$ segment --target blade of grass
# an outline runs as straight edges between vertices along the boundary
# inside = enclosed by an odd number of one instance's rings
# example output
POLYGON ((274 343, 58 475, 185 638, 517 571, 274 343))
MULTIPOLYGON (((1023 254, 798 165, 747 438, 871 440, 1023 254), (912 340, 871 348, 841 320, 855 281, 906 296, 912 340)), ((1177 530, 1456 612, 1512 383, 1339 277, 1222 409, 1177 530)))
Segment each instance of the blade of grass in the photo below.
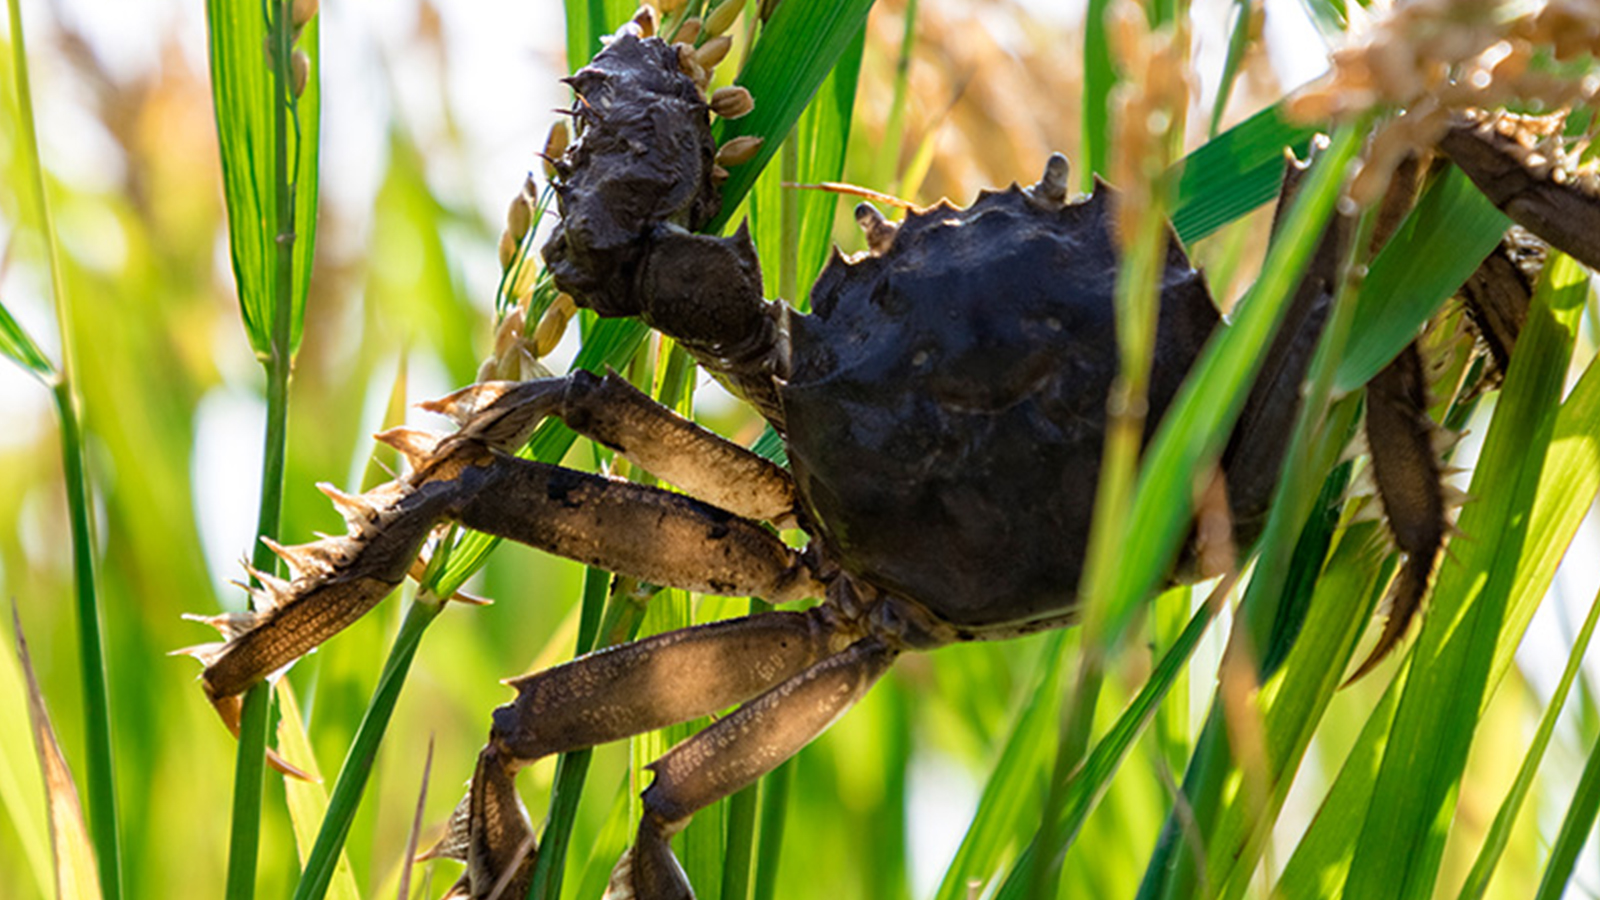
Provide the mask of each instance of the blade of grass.
POLYGON ((719 119, 712 131, 719 146, 736 136, 753 135, 766 140, 753 160, 733 168, 724 187, 721 213, 703 230, 715 234, 726 228, 742 200, 831 71, 862 28, 873 0, 830 0, 826 2, 791 2, 779 4, 763 31, 736 83, 748 89, 757 102, 752 112, 736 120, 719 119))
POLYGON ((374 694, 331 793, 326 814, 295 890, 294 900, 318 900, 324 896, 333 878, 350 825, 371 772, 379 747, 423 633, 443 608, 444 603, 420 589, 407 612, 379 678, 374 694))
POLYGON ((1230 16, 1232 23, 1227 52, 1209 122, 1208 133, 1214 137, 1217 133, 1233 89, 1244 54, 1249 48, 1253 22, 1254 6, 1246 0, 1238 0, 1234 3, 1230 16))
POLYGON ((1597 594, 1588 614, 1571 647, 1567 664, 1541 718, 1538 728, 1513 784, 1495 817, 1478 856, 1459 894, 1460 900, 1477 900, 1485 895, 1490 880, 1510 839, 1512 827, 1532 785, 1558 719, 1580 668, 1600 615, 1600 594, 1597 594))
POLYGON ((1535 900, 1558 900, 1565 895, 1577 858, 1594 826, 1600 807, 1600 742, 1597 742, 1590 754, 1564 818, 1536 896, 1535 900))
MULTIPOLYGON (((297 851, 302 863, 308 858, 319 826, 326 814, 328 799, 312 746, 303 724, 304 719, 292 688, 286 679, 280 679, 274 686, 274 693, 282 714, 278 725, 284 755, 307 773, 312 780, 285 779, 285 793, 297 851)), ((341 851, 336 861, 330 895, 338 900, 360 900, 360 894, 349 858, 341 851)))
POLYGON ((1282 116, 1281 105, 1270 106, 1198 148, 1177 164, 1181 168, 1172 223, 1184 244, 1191 244, 1277 197, 1283 178, 1285 148, 1303 156, 1316 127, 1292 124, 1282 116))
POLYGON ((1034 685, 991 771, 965 835, 936 892, 936 900, 965 900, 973 883, 983 884, 1001 870, 1007 850, 1015 843, 1021 846, 1031 837, 1038 819, 1039 781, 1046 774, 1052 757, 1056 701, 1059 691, 1066 632, 1053 633, 1042 648, 1034 685))
MULTIPOLYGON (((13 65, 15 117, 28 184, 25 191, 32 206, 32 223, 44 246, 61 344, 61 362, 50 384, 60 427, 63 476, 71 527, 74 590, 78 637, 78 659, 84 697, 87 791, 89 802, 89 827, 100 870, 100 885, 111 900, 122 897, 122 868, 102 615, 98 599, 93 526, 85 460, 80 401, 73 379, 74 340, 70 310, 46 188, 35 123, 23 25, 18 0, 8 0, 8 13, 13 65)), ((42 379, 47 362, 38 348, 6 313, 6 351, 42 379)))
MULTIPOLYGON (((218 127, 233 269, 247 335, 266 371, 267 409, 257 535, 269 538, 279 537, 287 437, 288 382, 301 330, 314 246, 317 176, 318 96, 317 25, 314 17, 298 35, 309 72, 301 91, 296 91, 291 75, 297 35, 290 2, 273 2, 262 6, 262 16, 244 13, 220 0, 207 0, 207 19, 214 111, 218 127)), ((266 684, 247 691, 242 712, 236 769, 227 894, 233 900, 247 900, 254 895, 270 699, 266 684)), ((259 541, 251 557, 256 569, 270 573, 278 570, 278 559, 259 541)))
MULTIPOLYGON (((1600 488, 1600 443, 1594 437, 1600 427, 1600 367, 1592 361, 1558 413, 1528 524, 1528 539, 1521 551, 1501 639, 1495 647, 1488 684, 1497 685, 1512 663, 1516 646, 1550 584, 1556 568, 1600 488)), ((1388 745, 1390 725, 1409 669, 1403 666, 1368 719, 1305 836, 1299 841, 1274 891, 1287 900, 1307 900, 1337 894, 1349 871, 1358 834, 1371 802, 1380 760, 1388 745)))
POLYGON ((1190 519, 1193 479, 1206 460, 1215 459, 1244 400, 1246 390, 1290 296, 1333 207, 1344 169, 1360 142, 1359 124, 1342 128, 1324 155, 1320 156, 1283 227, 1282 238, 1269 253, 1261 278, 1243 303, 1232 325, 1218 334, 1197 362, 1146 452, 1126 533, 1140 538, 1123 544, 1128 551, 1109 583, 1103 601, 1107 642, 1118 640, 1134 612, 1168 570, 1190 519))
POLYGON ((25 677, 29 703, 29 719, 46 793, 58 897, 94 900, 103 896, 92 844, 71 772, 55 735, 44 699, 37 682, 23 633, 17 607, 13 601, 12 616, 17 656, 25 677))
POLYGON ((1082 183, 1086 191, 1092 189, 1094 175, 1105 177, 1108 173, 1110 133, 1110 95, 1117 82, 1117 75, 1111 59, 1105 18, 1111 0, 1088 0, 1084 26, 1082 123, 1081 130, 1083 165, 1082 183))
POLYGON ((32 338, 16 320, 2 302, 0 302, 0 352, 48 386, 56 380, 57 374, 54 366, 43 353, 32 338))
MULTIPOLYGON (((1216 817, 1226 804, 1239 820, 1249 820, 1235 846, 1243 853, 1261 815, 1271 810, 1271 788, 1285 780, 1268 765, 1256 765, 1245 791, 1232 791, 1232 802, 1223 795, 1239 782, 1239 760, 1258 758, 1257 748, 1232 749, 1230 727, 1250 712, 1238 705, 1271 670, 1267 663, 1295 638, 1325 557, 1330 536, 1326 521, 1310 520, 1315 504, 1336 505, 1344 485, 1334 489, 1323 473, 1332 471, 1351 435, 1358 402, 1349 398, 1330 411, 1333 375, 1351 331, 1374 217, 1370 212, 1358 221, 1341 269, 1332 308, 1308 372, 1303 404, 1293 430, 1258 551, 1259 559, 1239 611, 1223 662, 1219 688, 1184 779, 1183 795, 1170 815, 1141 883, 1141 896, 1190 897, 1200 888, 1199 849, 1185 834, 1198 833, 1210 840, 1216 817)), ((1285 766, 1292 772, 1298 753, 1285 766)))
POLYGON ((1044 848, 1037 836, 1019 857, 997 895, 997 900, 1028 900, 1038 895, 1031 892, 1030 874, 1047 854, 1058 858, 1055 868, 1059 869, 1059 858, 1064 856, 1130 751, 1134 742, 1145 730, 1172 686, 1185 670, 1198 643, 1221 605, 1221 596, 1213 598, 1192 616, 1187 626, 1164 656, 1134 699, 1089 753, 1080 769, 1073 772, 1058 811, 1057 844, 1044 848))
POLYGON ((1533 505, 1545 451, 1551 439, 1565 371, 1587 292, 1587 275, 1579 265, 1559 256, 1549 263, 1522 334, 1470 488, 1477 500, 1464 509, 1458 528, 1480 540, 1453 543, 1439 576, 1433 602, 1415 650, 1411 676, 1403 692, 1352 865, 1348 895, 1369 898, 1428 896, 1431 892, 1454 805, 1455 792, 1490 681, 1488 672, 1501 636, 1522 550, 1528 539, 1528 514, 1533 505))
POLYGON ((564 0, 566 22, 566 45, 569 70, 574 71, 586 64, 602 47, 602 38, 612 33, 633 15, 637 7, 633 0, 564 0))
POLYGON ((1357 307, 1349 347, 1336 376, 1335 389, 1346 393, 1365 384, 1411 341, 1443 301, 1454 294, 1500 240, 1511 223, 1458 169, 1451 168, 1427 189, 1405 221, 1373 261, 1357 307))

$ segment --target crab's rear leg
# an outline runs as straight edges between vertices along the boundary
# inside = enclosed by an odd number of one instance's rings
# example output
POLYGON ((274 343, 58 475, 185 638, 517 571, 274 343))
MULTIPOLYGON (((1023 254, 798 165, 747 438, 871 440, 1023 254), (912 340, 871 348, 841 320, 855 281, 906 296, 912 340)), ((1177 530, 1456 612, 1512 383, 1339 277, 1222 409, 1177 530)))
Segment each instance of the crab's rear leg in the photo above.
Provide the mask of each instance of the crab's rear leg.
POLYGON ((642 796, 644 811, 634 846, 625 853, 612 874, 606 900, 685 900, 694 896, 685 876, 669 847, 670 836, 686 826, 693 813, 749 785, 798 752, 855 704, 891 665, 898 652, 881 639, 872 635, 800 672, 678 746, 649 766, 656 778, 642 796))
POLYGON ((449 837, 429 855, 453 857, 467 863, 467 880, 473 896, 483 896, 515 867, 514 879, 523 879, 527 853, 517 852, 533 834, 518 804, 505 802, 515 769, 552 754, 595 746, 714 713, 754 697, 827 657, 853 634, 824 606, 804 612, 770 612, 669 632, 624 645, 601 650, 556 667, 510 681, 518 696, 495 711, 489 743, 482 751, 470 793, 453 818, 449 837))

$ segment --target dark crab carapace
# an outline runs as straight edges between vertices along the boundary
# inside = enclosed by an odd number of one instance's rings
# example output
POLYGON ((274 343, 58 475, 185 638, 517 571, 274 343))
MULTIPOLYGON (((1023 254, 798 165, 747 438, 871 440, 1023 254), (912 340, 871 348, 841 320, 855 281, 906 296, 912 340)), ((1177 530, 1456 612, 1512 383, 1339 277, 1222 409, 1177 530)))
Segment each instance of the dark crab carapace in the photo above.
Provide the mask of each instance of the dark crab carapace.
MULTIPOLYGON (((694 233, 717 209, 718 160, 695 67, 682 51, 626 28, 574 80, 579 138, 555 163, 562 217, 544 252, 559 286, 602 315, 634 315, 673 338, 765 417, 787 442, 787 470, 682 419, 611 374, 478 384, 429 406, 461 426, 447 437, 399 429, 380 436, 407 453, 411 474, 358 497, 327 489, 350 523, 350 534, 281 550, 295 579, 263 579, 254 613, 214 619, 229 641, 193 651, 205 661, 204 687, 224 715, 236 715, 238 694, 360 616, 402 580, 436 524, 448 520, 663 586, 784 601, 824 598, 809 610, 764 613, 657 635, 514 680, 516 699, 497 710, 468 795, 437 852, 468 863, 456 894, 522 896, 533 868, 533 833, 514 795, 513 773, 530 761, 739 707, 655 762, 637 839, 612 876, 611 895, 657 900, 691 895, 667 842, 694 812, 750 783, 797 751, 852 705, 902 652, 1071 623, 1106 429, 1106 398, 1119 361, 1112 298, 1119 260, 1110 224, 1116 195, 1102 184, 1089 199, 1066 202, 1067 161, 1054 156, 1036 185, 983 194, 967 209, 943 205, 910 215, 898 229, 864 210, 872 251, 850 261, 836 255, 816 283, 809 316, 766 298, 748 234, 719 238, 694 233), (681 494, 516 458, 512 452, 542 419, 554 416, 683 490, 681 494), (795 551, 763 523, 802 528, 811 541, 795 551)), ((1262 522, 1299 401, 1299 389, 1328 305, 1339 239, 1334 228, 1310 266, 1220 462, 1236 545, 1247 547, 1262 522)), ((1404 354, 1375 386, 1371 402, 1389 412, 1377 470, 1399 479, 1397 539, 1411 557, 1409 591, 1426 583, 1444 527, 1414 358, 1404 354)), ((1147 421, 1154 428, 1219 320, 1200 278, 1172 239, 1166 259, 1147 421)))

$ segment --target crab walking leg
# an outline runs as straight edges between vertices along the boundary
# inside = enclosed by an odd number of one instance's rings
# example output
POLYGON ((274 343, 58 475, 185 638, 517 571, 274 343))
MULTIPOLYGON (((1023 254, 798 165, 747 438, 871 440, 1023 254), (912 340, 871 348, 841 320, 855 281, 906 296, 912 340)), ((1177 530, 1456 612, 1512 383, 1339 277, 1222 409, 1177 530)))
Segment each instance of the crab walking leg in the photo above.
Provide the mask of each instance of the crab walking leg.
POLYGON ((837 619, 818 608, 805 612, 775 612, 699 625, 595 652, 565 664, 508 682, 518 691, 516 699, 495 711, 489 744, 482 750, 468 796, 454 814, 447 837, 427 855, 453 858, 468 864, 463 881, 472 896, 484 896, 511 871, 511 887, 525 891, 529 853, 518 854, 519 847, 531 847, 532 832, 521 806, 509 800, 516 768, 551 754, 595 746, 706 715, 752 698, 827 656, 843 634, 837 619))
POLYGON ((685 628, 592 653, 562 665, 510 681, 518 697, 494 712, 493 739, 518 758, 529 761, 553 754, 595 746, 693 719, 750 699, 827 656, 836 630, 815 610, 807 612, 771 612, 685 628))
POLYGON ((776 603, 821 595, 822 588, 796 552, 758 524, 693 498, 645 486, 498 454, 491 464, 462 473, 459 506, 452 516, 463 525, 617 573, 659 584, 703 593, 759 596, 776 603))
POLYGON ((898 652, 878 637, 869 637, 799 673, 678 746, 649 766, 656 778, 643 795, 644 813, 634 847, 625 853, 612 874, 606 900, 680 900, 694 896, 683 872, 670 850, 669 840, 696 811, 751 784, 803 748, 860 699, 891 664, 898 652))
MULTIPOLYGON (((492 382, 469 387, 424 407, 456 419, 466 432, 494 421, 533 422, 546 415, 557 415, 574 430, 618 452, 651 473, 699 499, 748 518, 785 523, 792 520, 796 502, 793 480, 777 465, 673 412, 613 373, 602 377, 580 370, 560 378, 518 383, 492 382)), ((515 434, 518 428, 493 429, 515 434)))

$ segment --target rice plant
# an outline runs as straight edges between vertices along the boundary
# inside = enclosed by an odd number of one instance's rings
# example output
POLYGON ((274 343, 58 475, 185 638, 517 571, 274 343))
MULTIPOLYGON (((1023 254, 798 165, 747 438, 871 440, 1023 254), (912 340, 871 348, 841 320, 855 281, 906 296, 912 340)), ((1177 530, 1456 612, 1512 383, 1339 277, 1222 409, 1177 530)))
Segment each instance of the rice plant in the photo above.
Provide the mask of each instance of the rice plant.
MULTIPOLYGON (((1507 219, 1459 172, 1437 173, 1381 250, 1351 256, 1271 518, 1247 567, 1190 589, 1166 579, 1250 375, 1326 221, 1349 205, 1354 158, 1373 164, 1395 109, 1382 103, 1299 118, 1269 51, 1315 56, 1363 36, 1363 18, 1405 14, 1318 0, 1291 3, 1090 3, 1070 17, 1038 4, 925 0, 660 0, 662 29, 729 16, 730 53, 711 86, 744 85, 756 106, 717 134, 765 138, 755 159, 733 170, 713 232, 749 223, 769 294, 801 307, 830 250, 867 246, 851 215, 856 187, 923 206, 1034 177, 1050 150, 1066 152, 1081 190, 1104 176, 1132 196, 1122 277, 1124 389, 1138 396, 1151 286, 1169 221, 1235 323, 1142 451, 1136 402, 1109 446, 1080 628, 908 657, 828 733, 758 784, 698 814, 674 847, 701 898, 924 897, 1554 897, 1598 894, 1594 671, 1580 665, 1595 622, 1592 507, 1600 482, 1600 412, 1588 269, 1553 257, 1503 380, 1477 397, 1435 393, 1434 419, 1471 427, 1451 458, 1467 500, 1419 623, 1388 662, 1341 689, 1381 628, 1383 595, 1397 565, 1359 445, 1363 385, 1433 318, 1432 335, 1454 334, 1464 313, 1448 299, 1505 231, 1507 219), (1304 153, 1318 131, 1332 137, 1270 241, 1284 148, 1304 153), (1317 36, 1289 37, 1290 17, 1317 36)), ((18 607, 42 695, 88 815, 80 838, 51 813, 14 640, 0 663, 0 896, 49 896, 92 846, 101 896, 439 896, 461 873, 450 861, 407 862, 441 835, 509 678, 623 640, 765 608, 757 601, 661 591, 463 531, 438 535, 410 585, 244 703, 239 741, 218 725, 187 660, 164 655, 211 638, 179 615, 243 611, 241 556, 269 575, 278 562, 257 536, 293 544, 341 527, 315 482, 354 492, 388 479, 402 464, 369 433, 416 418, 408 405, 483 378, 611 367, 666 404, 769 456, 783 445, 663 337, 565 305, 537 252, 557 212, 539 153, 559 150, 560 77, 582 66, 636 10, 633 0, 575 0, 506 12, 418 4, 376 15, 278 1, 169 12, 160 44, 127 41, 90 20, 12 2, 1 164, 15 190, 0 193, 7 248, 0 276, 0 347, 9 359, 0 408, 15 424, 0 442, 0 579, 18 607), (267 765, 268 748, 321 780, 286 780, 267 765)), ((518 781, 541 841, 530 898, 597 898, 636 825, 649 762, 705 722, 536 763, 518 781)), ((1534 17, 1525 71, 1571 85, 1593 70, 1592 50, 1537 39, 1579 6, 1551 0, 1534 17)), ((524 453, 641 481, 650 476, 552 424, 524 453)), ((1465 377, 1467 354, 1438 337, 1437 381, 1465 377)), ((1580 99, 1568 130, 1591 131, 1590 100, 1580 99)))

